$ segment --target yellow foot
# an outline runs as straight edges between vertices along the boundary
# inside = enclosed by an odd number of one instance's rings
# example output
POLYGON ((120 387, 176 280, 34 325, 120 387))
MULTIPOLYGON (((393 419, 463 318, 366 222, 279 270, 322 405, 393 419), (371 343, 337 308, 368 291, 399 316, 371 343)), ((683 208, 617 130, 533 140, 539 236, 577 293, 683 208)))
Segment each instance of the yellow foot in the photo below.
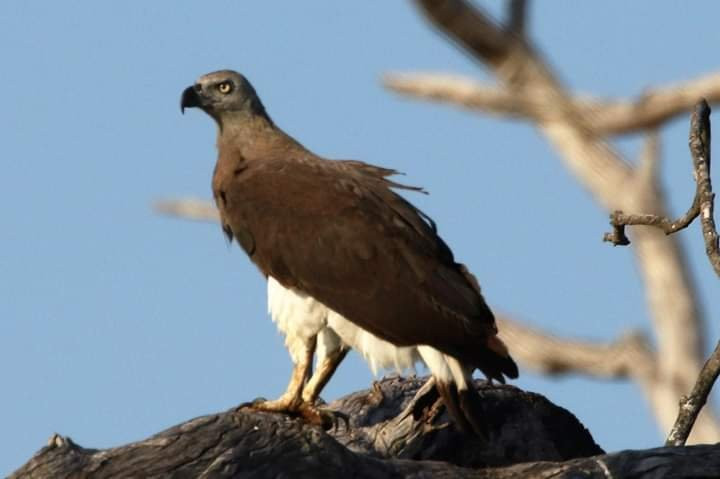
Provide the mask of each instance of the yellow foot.
POLYGON ((258 411, 284 413, 292 416, 301 418, 306 422, 310 424, 320 426, 325 430, 338 429, 340 424, 343 423, 346 429, 349 430, 349 417, 342 413, 321 408, 311 403, 292 399, 292 398, 281 397, 275 400, 267 400, 263 398, 258 398, 250 402, 239 405, 235 410, 250 409, 258 411))
POLYGON ((235 410, 247 409, 251 409, 259 411, 272 412, 278 412, 293 413, 297 412, 301 404, 299 400, 285 396, 281 396, 280 398, 273 400, 267 400, 264 398, 257 398, 250 402, 244 403, 238 406, 235 410))

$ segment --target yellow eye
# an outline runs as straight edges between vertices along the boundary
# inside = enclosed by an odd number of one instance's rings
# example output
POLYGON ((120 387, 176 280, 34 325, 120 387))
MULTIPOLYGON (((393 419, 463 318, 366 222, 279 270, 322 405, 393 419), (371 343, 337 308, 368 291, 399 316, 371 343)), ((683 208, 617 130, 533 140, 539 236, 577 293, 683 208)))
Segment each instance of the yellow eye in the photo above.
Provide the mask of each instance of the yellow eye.
POLYGON ((218 84, 217 88, 220 92, 224 94, 228 94, 232 90, 232 86, 230 82, 226 81, 218 84))

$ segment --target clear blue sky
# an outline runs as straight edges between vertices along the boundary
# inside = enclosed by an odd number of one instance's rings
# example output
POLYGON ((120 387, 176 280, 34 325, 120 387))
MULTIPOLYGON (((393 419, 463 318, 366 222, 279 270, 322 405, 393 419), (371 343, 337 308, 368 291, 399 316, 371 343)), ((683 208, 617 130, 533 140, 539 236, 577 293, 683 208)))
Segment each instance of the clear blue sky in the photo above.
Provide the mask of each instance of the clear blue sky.
MULTIPOLYGON (((181 116, 178 107, 180 92, 201 74, 224 67, 242 71, 252 80, 276 122, 314 151, 329 157, 360 159, 406 171, 408 183, 425 186, 432 195, 412 198, 435 219, 457 256, 476 273, 493 308, 564 335, 609 341, 628 329, 649 326, 642 291, 629 251, 600 242, 607 217, 564 169, 544 140, 529 126, 401 99, 381 89, 378 76, 389 70, 438 70, 486 78, 481 68, 429 29, 409 3, 378 0, 359 2, 167 2, 0 2, 0 24, 2 107, 0 111, 0 247, 0 475, 19 467, 56 431, 87 447, 106 447, 140 439, 176 423, 257 397, 279 395, 288 380, 290 363, 280 337, 266 314, 265 282, 237 247, 228 248, 218 227, 157 216, 149 207, 156 198, 191 195, 209 198, 209 181, 214 162, 214 124, 198 111, 181 116), (546 231, 562 232, 549 243, 546 231)), ((578 2, 567 0, 534 4, 530 30, 570 86, 599 95, 632 95, 649 85, 682 80, 717 68, 720 5, 715 2, 578 2)), ((524 372, 515 385, 543 394, 578 415, 605 449, 640 448, 660 444, 660 435, 636 386, 576 378, 548 380, 524 372)), ((693 193, 687 150, 687 121, 683 119, 664 132, 664 175, 675 213, 685 209, 693 193)), ((719 334, 712 320, 720 315, 718 283, 706 262, 698 230, 694 226, 682 235, 711 325, 709 343, 719 334)), ((328 399, 369 385, 373 377, 363 362, 352 354, 325 391, 328 399)), ((638 142, 627 141, 623 150, 635 152, 638 142)))

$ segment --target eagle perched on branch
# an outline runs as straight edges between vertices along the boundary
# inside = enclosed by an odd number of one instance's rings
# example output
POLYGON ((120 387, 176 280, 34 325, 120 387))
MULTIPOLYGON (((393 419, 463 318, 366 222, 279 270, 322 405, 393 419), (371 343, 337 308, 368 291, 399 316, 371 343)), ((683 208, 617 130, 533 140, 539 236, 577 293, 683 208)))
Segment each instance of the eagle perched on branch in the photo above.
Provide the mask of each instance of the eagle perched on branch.
POLYGON ((472 386, 471 375, 478 368, 489 378, 504 382, 504 376, 516 378, 519 370, 498 335, 493 314, 484 300, 476 280, 463 265, 456 262, 450 249, 437 233, 434 222, 392 189, 419 190, 389 180, 395 171, 356 161, 328 160, 315 155, 275 125, 248 80, 237 72, 226 70, 206 74, 182 93, 181 108, 198 107, 214 119, 218 126, 218 158, 211 184, 225 234, 239 244, 268 280, 268 300, 271 317, 282 333, 295 366, 286 392, 276 400, 254 402, 251 407, 261 410, 291 412, 325 425, 328 413, 318 408, 315 401, 350 347, 366 358, 373 369, 391 367, 406 369, 421 360, 431 372, 437 393, 460 429, 483 434, 478 394, 472 386), (311 375, 313 355, 317 355, 317 369, 311 375))

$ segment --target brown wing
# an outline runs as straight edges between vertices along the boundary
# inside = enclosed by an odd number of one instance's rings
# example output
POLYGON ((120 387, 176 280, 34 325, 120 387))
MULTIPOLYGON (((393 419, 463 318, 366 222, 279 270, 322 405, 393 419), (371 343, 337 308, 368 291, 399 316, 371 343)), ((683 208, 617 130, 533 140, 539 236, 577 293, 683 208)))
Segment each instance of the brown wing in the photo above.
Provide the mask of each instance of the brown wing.
POLYGON ((451 251, 437 234, 433 224, 417 209, 389 188, 394 184, 384 179, 386 170, 352 166, 345 162, 312 159, 300 161, 251 161, 243 173, 224 182, 223 222, 233 235, 253 244, 251 258, 266 275, 270 275, 284 285, 304 291, 368 331, 397 345, 427 344, 482 369, 494 377, 516 376, 517 370, 512 360, 493 348, 497 332, 493 315, 462 265, 455 263, 451 251))

